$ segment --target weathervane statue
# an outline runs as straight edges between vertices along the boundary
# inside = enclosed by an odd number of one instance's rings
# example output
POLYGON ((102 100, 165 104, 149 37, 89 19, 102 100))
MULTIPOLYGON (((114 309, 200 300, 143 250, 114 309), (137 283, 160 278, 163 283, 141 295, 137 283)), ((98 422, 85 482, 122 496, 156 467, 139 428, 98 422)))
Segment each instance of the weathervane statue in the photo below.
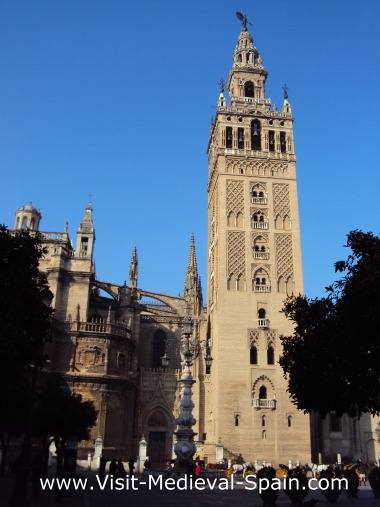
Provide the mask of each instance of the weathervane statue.
POLYGON ((246 15, 246 14, 240 11, 237 11, 236 14, 237 18, 241 21, 243 30, 246 31, 248 31, 248 24, 250 24, 246 15))

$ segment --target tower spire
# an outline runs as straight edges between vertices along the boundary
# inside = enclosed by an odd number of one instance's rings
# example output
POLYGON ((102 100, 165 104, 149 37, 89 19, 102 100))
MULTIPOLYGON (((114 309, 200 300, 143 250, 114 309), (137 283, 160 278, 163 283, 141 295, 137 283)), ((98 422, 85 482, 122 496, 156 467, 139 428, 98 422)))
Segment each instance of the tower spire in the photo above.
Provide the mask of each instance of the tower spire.
POLYGON ((129 273, 130 283, 130 287, 133 288, 137 288, 138 276, 138 260, 137 249, 138 248, 134 247, 131 258, 130 269, 129 273))
POLYGON ((192 233, 190 241, 188 262, 187 267, 185 281, 184 295, 186 306, 191 308, 195 315, 199 315, 202 305, 202 297, 200 279, 198 272, 196 255, 195 246, 195 239, 192 233))

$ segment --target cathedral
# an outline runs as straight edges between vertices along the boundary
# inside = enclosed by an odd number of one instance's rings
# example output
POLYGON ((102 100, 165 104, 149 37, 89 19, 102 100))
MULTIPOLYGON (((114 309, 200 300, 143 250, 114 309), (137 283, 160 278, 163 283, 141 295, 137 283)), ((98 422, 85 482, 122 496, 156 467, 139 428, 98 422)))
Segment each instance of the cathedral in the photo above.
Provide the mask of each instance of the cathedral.
POLYGON ((244 460, 272 463, 331 461, 359 458, 372 462, 380 456, 376 435, 377 418, 364 415, 359 421, 331 414, 324 420, 299 412, 289 399, 286 381, 278 361, 281 351, 280 335, 292 335, 292 325, 281 312, 286 296, 303 292, 302 268, 292 107, 285 87, 282 109, 275 108, 266 94, 267 70, 244 21, 226 83, 222 83, 208 141, 208 265, 207 300, 203 302, 201 282, 198 273, 194 236, 190 241, 183 296, 178 297, 145 289, 138 284, 138 251, 132 251, 128 283, 114 284, 99 278, 94 263, 95 235, 92 203, 87 205, 73 242, 66 227, 62 232, 47 232, 40 228, 41 213, 30 204, 17 209, 14 229, 40 230, 47 252, 39 267, 47 276, 54 299, 54 339, 50 346, 50 368, 64 377, 72 390, 93 401, 99 414, 89 442, 80 442, 79 455, 83 457, 100 447, 105 456, 127 459, 137 455, 139 441, 146 438, 151 464, 158 467, 172 457, 173 441, 179 402, 178 380, 181 369, 181 326, 184 315, 191 314, 193 324, 191 343, 194 383, 193 392, 197 454, 212 464, 223 457, 231 460, 241 455, 244 460))

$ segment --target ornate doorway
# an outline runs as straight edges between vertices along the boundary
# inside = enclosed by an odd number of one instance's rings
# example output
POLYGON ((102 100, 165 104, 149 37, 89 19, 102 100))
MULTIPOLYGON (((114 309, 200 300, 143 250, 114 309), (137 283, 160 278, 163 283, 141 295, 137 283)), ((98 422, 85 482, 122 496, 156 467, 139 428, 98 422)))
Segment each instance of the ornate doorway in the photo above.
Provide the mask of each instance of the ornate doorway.
POLYGON ((155 410, 149 417, 147 422, 148 446, 148 453, 147 453, 152 468, 163 468, 167 460, 170 459, 169 447, 170 443, 169 439, 170 435, 169 427, 167 418, 163 411, 159 410, 155 410))

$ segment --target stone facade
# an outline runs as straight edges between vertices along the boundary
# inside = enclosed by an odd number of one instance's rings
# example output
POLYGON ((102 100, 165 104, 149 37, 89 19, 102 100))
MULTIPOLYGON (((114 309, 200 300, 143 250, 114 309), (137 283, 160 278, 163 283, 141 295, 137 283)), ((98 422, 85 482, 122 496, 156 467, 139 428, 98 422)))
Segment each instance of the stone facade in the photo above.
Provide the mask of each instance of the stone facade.
MULTIPOLYGON (((215 461, 224 446, 224 456, 277 463, 317 461, 319 452, 327 460, 335 460, 337 452, 348 459, 376 460, 380 455, 377 433, 380 419, 366 416, 357 421, 345 417, 339 420, 332 414, 323 421, 298 412, 287 396, 286 383, 277 361, 281 353, 280 334, 292 334, 292 327, 281 312, 285 296, 303 291, 292 109, 285 89, 282 110, 273 107, 265 92, 267 72, 246 26, 239 35, 227 84, 229 101, 222 84, 208 145, 208 272, 207 305, 203 305, 201 284, 197 267, 194 238, 191 239, 183 297, 177 297, 145 290, 138 286, 138 261, 136 248, 132 253, 129 282, 117 285, 97 279, 94 262, 95 233, 92 204, 88 204, 76 234, 76 243, 73 247, 66 226, 63 232, 41 232, 48 253, 40 263, 54 295, 54 339, 49 349, 52 370, 61 373, 73 390, 94 401, 99 414, 90 439, 80 450, 84 457, 100 438, 105 456, 128 459, 137 453, 138 442, 143 435, 148 440, 148 456, 157 467, 172 456, 172 439, 178 407, 177 381, 181 365, 181 322, 186 312, 190 312, 194 322, 191 346, 194 353, 194 412, 199 451, 209 461, 215 461), (211 367, 206 365, 206 353, 213 358, 211 367)), ((14 229, 27 228, 38 231, 41 213, 30 205, 17 209, 14 229)))

